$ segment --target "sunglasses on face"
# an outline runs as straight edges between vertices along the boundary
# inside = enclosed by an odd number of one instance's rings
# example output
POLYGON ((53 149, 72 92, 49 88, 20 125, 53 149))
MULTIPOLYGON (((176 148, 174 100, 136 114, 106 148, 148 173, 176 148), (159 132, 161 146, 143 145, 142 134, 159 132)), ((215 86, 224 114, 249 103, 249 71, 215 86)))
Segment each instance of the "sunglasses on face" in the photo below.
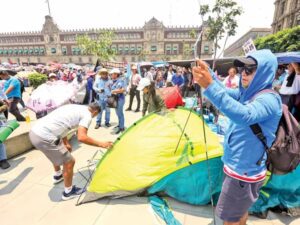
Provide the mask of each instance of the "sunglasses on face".
POLYGON ((240 66, 239 71, 241 74, 244 70, 246 75, 247 76, 252 75, 254 71, 255 72, 257 68, 256 66, 243 66, 245 67, 241 67, 240 66))

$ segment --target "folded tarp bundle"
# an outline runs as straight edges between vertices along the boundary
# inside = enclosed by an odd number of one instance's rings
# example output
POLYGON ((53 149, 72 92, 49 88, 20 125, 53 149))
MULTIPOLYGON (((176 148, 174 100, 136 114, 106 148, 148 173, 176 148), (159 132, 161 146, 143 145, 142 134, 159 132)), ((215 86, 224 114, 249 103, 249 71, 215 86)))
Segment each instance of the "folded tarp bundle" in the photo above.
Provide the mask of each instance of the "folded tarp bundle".
POLYGON ((18 127, 19 127, 19 123, 15 120, 11 120, 13 121, 9 121, 0 127, 0 143, 3 143, 14 130, 18 127))

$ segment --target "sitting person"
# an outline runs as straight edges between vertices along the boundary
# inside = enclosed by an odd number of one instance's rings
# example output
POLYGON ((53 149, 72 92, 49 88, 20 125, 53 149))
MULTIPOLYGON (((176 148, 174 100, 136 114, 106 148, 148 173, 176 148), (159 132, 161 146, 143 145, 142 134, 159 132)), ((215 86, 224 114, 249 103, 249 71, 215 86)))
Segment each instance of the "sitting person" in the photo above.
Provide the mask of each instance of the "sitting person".
POLYGON ((149 112, 147 113, 162 111, 160 110, 166 109, 165 103, 161 97, 156 93, 155 84, 155 83, 146 78, 142 78, 137 89, 141 91, 142 89, 143 91, 143 109, 142 114, 144 117, 147 111, 149 112))

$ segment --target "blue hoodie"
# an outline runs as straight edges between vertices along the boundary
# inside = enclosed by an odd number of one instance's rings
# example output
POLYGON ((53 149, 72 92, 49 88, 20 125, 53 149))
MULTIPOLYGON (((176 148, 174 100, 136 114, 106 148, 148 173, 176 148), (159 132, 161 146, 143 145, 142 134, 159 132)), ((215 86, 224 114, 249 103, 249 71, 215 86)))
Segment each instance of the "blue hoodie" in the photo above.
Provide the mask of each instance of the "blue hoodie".
POLYGON ((207 98, 226 116, 230 118, 231 122, 226 133, 224 141, 224 153, 222 160, 225 165, 240 175, 254 176, 266 170, 265 164, 266 154, 264 156, 264 160, 259 166, 256 163, 264 153, 264 148, 262 144, 251 130, 250 125, 257 123, 259 124, 267 140, 268 146, 271 146, 275 138, 275 135, 282 112, 281 100, 279 95, 272 93, 264 93, 260 94, 253 99, 256 94, 262 90, 267 89, 271 89, 272 85, 278 65, 276 57, 268 50, 260 50, 250 54, 248 57, 255 59, 257 63, 257 69, 254 77, 247 89, 243 88, 240 80, 239 89, 228 89, 215 79, 204 92, 207 98))

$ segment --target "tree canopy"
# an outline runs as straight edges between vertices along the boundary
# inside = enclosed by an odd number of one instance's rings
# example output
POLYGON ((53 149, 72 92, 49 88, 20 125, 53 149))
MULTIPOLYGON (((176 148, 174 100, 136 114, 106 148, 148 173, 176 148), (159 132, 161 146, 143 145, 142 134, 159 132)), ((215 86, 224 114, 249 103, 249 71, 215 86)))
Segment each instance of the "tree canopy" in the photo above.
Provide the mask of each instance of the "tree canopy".
POLYGON ((300 26, 297 26, 297 27, 285 29, 274 34, 270 34, 270 35, 258 38, 255 41, 255 45, 257 49, 270 49, 273 53, 279 52, 300 51, 300 43, 299 39, 300 35, 300 26))
POLYGON ((222 38, 225 37, 225 41, 222 53, 223 52, 229 36, 234 36, 236 32, 236 29, 238 25, 236 18, 237 16, 241 15, 242 11, 243 11, 241 7, 237 5, 237 3, 233 0, 216 0, 216 1, 212 8, 210 9, 209 5, 201 5, 199 13, 201 15, 202 25, 204 21, 204 16, 208 15, 207 24, 208 30, 206 33, 208 41, 214 41, 214 61, 215 63, 217 49, 220 48, 219 43, 222 38))
POLYGON ((76 41, 77 41, 77 45, 87 54, 91 54, 95 56, 102 61, 107 61, 111 59, 111 58, 115 56, 115 52, 112 48, 112 40, 115 34, 111 31, 105 31, 101 33, 100 32, 98 38, 95 40, 91 39, 87 34, 77 36, 76 41))

